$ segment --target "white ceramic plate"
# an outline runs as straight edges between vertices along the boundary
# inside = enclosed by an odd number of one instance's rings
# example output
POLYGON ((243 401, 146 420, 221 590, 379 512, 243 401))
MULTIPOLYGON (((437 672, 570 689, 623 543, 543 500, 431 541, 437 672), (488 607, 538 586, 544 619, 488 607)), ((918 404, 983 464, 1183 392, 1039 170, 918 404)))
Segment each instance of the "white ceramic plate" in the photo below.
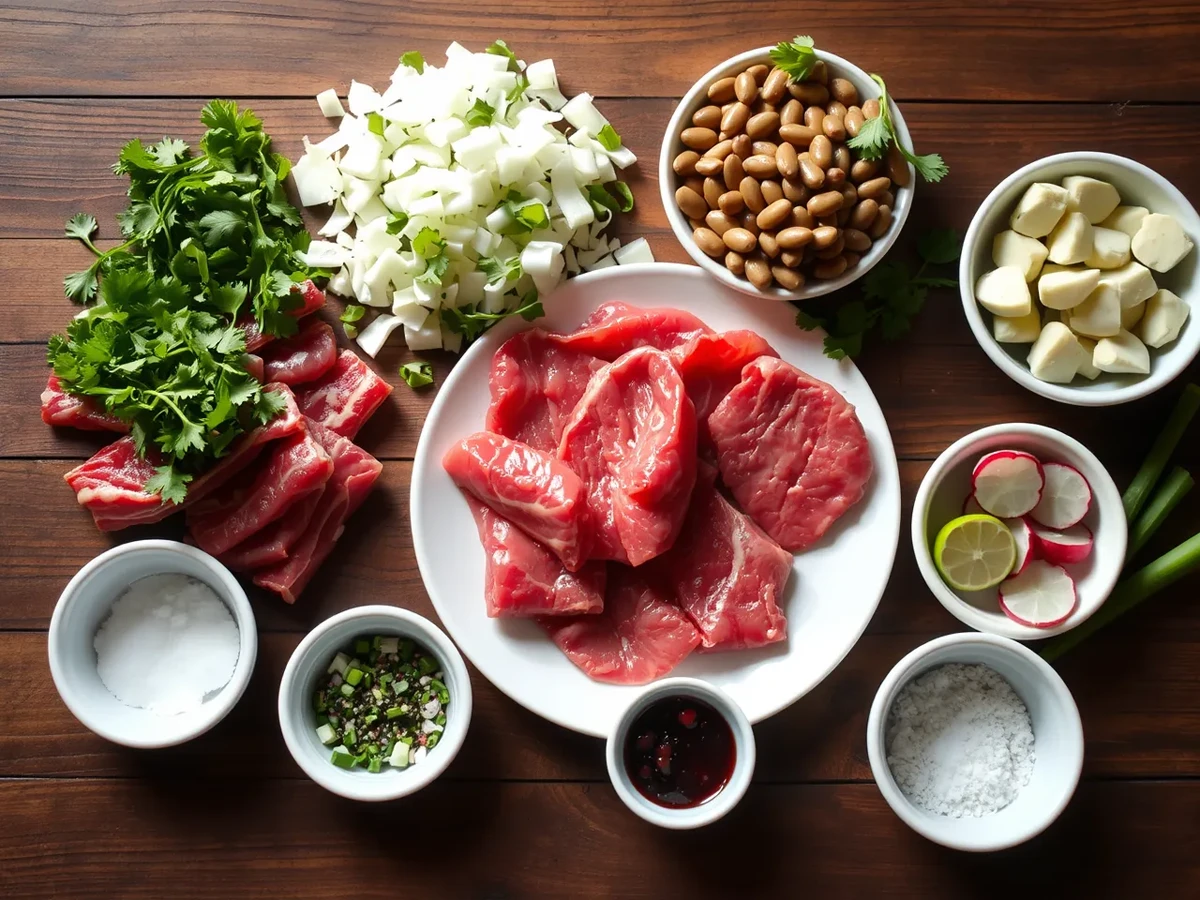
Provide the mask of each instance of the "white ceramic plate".
MULTIPOLYGON (((866 381, 850 361, 835 362, 823 356, 820 336, 796 328, 793 307, 771 299, 749 298, 713 280, 698 268, 671 264, 646 264, 610 268, 570 280, 546 301, 547 316, 536 324, 552 330, 573 330, 604 301, 618 299, 634 305, 686 309, 717 330, 752 329, 768 340, 784 359, 834 386, 856 407, 871 447, 874 472, 865 496, 812 548, 797 556, 783 604, 789 623, 787 641, 759 650, 692 655, 671 674, 699 678, 727 691, 755 723, 785 708, 820 683, 850 651, 873 615, 891 572, 900 528, 899 471, 886 421, 866 381)), ((504 321, 464 353, 441 388, 424 424, 414 463, 410 511, 415 550, 423 581, 445 628, 483 675, 521 705, 559 725, 598 737, 606 736, 640 688, 596 683, 573 665, 532 621, 488 619, 483 596, 485 557, 468 505, 440 464, 445 451, 457 440, 483 428, 489 399, 488 376, 493 353, 510 335, 531 326, 518 318, 504 321)))

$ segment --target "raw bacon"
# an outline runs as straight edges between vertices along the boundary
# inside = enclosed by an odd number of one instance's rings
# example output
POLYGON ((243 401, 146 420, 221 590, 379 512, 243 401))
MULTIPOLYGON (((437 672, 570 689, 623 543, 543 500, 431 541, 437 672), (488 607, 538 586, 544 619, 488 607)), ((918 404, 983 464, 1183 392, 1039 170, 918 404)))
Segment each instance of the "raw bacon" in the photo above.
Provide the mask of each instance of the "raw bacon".
POLYGON ((318 319, 313 319, 295 336, 274 342, 263 350, 264 375, 267 380, 295 386, 313 381, 324 375, 334 366, 337 356, 337 346, 332 326, 318 319))
POLYGON ((101 430, 127 434, 130 428, 129 424, 105 411, 89 398, 72 395, 64 391, 57 376, 51 373, 46 387, 41 396, 41 417, 46 424, 56 426, 68 426, 83 430, 101 430))
POLYGON ((343 350, 330 370, 318 380, 304 386, 297 394, 297 402, 304 415, 338 434, 352 439, 361 427, 393 390, 392 386, 383 380, 350 350, 343 350))
MULTIPOLYGON (((325 292, 310 280, 298 286, 303 303, 298 307, 287 312, 292 317, 300 319, 322 308, 326 300, 325 292)), ((238 323, 246 335, 246 351, 252 353, 276 339, 274 336, 262 333, 252 313, 242 317, 238 323)))

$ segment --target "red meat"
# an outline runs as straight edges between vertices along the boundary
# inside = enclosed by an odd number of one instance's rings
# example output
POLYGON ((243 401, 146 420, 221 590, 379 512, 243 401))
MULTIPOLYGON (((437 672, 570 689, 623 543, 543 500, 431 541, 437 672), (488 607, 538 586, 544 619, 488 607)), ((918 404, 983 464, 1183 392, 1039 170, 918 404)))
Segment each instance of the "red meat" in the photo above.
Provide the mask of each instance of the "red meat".
MULTIPOLYGON (((300 319, 322 308, 326 300, 325 292, 310 280, 293 288, 293 294, 299 294, 302 303, 297 307, 287 311, 288 315, 300 319)), ((252 312, 241 317, 238 322, 246 336, 246 351, 251 353, 273 341, 275 337, 261 332, 252 312)))
POLYGON ((289 506, 283 516, 247 538, 220 556, 221 563, 236 571, 249 571, 282 562, 288 558, 289 550, 302 538, 321 500, 322 492, 315 492, 289 506))
POLYGON ((610 301, 600 305, 576 331, 558 337, 563 345, 611 362, 636 348, 647 346, 666 351, 683 344, 701 334, 711 333, 711 329, 691 313, 669 308, 654 308, 648 309, 631 306, 620 301, 610 301))
POLYGON ((541 617, 539 622, 555 643, 573 663, 595 680, 619 684, 643 684, 669 673, 700 644, 700 634, 687 616, 661 592, 647 583, 637 571, 623 566, 611 564, 603 613, 568 617, 541 617))
POLYGON ((536 328, 518 334, 508 340, 493 357, 490 376, 491 403, 486 421, 487 429, 522 442, 549 454, 555 452, 564 426, 585 390, 591 375, 603 366, 603 362, 594 356, 563 346, 558 337, 536 328))
POLYGON ((443 467, 459 487, 487 505, 557 555, 570 571, 577 571, 587 558, 588 546, 587 502, 583 483, 577 475, 555 457, 540 452, 529 446, 489 432, 479 432, 453 445, 443 458, 443 467))
POLYGON ((319 379, 302 387, 297 393, 297 402, 304 415, 338 434, 352 439, 363 425, 393 390, 392 386, 383 380, 352 351, 344 349, 338 356, 334 366, 319 379))
POLYGON ((738 384, 743 367, 749 362, 761 356, 778 357, 777 353, 762 337, 751 331, 740 330, 700 335, 672 349, 669 354, 682 375, 688 396, 692 400, 696 413, 699 445, 708 448, 711 444, 707 423, 708 417, 723 397, 738 384))
POLYGON ((811 545, 848 509, 862 497, 872 470, 869 444, 852 405, 833 388, 778 359, 762 357, 745 366, 740 383, 722 399, 708 419, 722 478, 744 511, 786 550, 799 551, 811 545))
POLYGON ((488 617, 527 617, 543 615, 594 614, 604 609, 605 563, 593 562, 584 565, 577 574, 569 572, 554 554, 469 494, 467 500, 476 522, 487 557, 484 593, 488 617))
POLYGON ((46 388, 41 395, 41 417, 46 424, 56 426, 68 426, 83 430, 104 430, 125 434, 130 430, 129 424, 107 412, 90 398, 72 395, 64 391, 57 376, 51 373, 46 388))
POLYGON ((248 374, 261 383, 265 381, 265 366, 263 358, 258 355, 248 353, 243 356, 243 364, 248 374))
POLYGON ((591 558, 616 560, 639 566, 672 546, 683 523, 696 474, 696 425, 694 411, 680 376, 665 353, 646 347, 631 351, 596 374, 563 432, 557 455, 586 483, 588 507, 595 540, 591 558))
POLYGON ((327 373, 334 365, 337 358, 337 347, 333 329, 329 324, 314 318, 295 336, 274 342, 265 348, 262 355, 266 380, 295 386, 316 380, 327 373))

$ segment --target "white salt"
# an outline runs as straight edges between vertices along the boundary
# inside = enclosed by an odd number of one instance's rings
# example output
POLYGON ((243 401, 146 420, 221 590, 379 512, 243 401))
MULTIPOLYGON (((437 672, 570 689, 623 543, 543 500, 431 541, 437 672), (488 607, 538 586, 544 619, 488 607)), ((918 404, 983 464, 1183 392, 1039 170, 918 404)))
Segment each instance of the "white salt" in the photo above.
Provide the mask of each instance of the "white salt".
POLYGON ((226 605, 208 585, 187 575, 165 574, 140 578, 117 598, 107 619, 101 625, 94 638, 99 677, 111 693, 124 704, 167 716, 195 711, 229 682, 239 657, 240 639, 238 628, 226 605))
POLYGON ((1034 764, 1034 737, 1028 710, 1010 684, 992 668, 982 665, 947 664, 925 673, 909 682, 898 694, 889 714, 886 736, 887 762, 900 790, 915 805, 931 813, 957 818, 990 815, 1009 805, 1030 781, 1034 764))

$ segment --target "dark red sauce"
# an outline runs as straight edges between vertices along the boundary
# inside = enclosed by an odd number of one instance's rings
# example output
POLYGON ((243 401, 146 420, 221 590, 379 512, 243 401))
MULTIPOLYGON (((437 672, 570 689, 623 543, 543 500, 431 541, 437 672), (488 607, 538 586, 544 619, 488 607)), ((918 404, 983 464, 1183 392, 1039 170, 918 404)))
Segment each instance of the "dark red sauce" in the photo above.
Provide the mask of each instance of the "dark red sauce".
POLYGON ((715 796, 731 778, 736 762, 736 745, 731 727, 721 714, 706 702, 690 697, 667 697, 653 703, 640 713, 630 727, 624 749, 624 760, 627 772, 636 789, 651 802, 668 808, 688 808, 698 806, 715 796))

